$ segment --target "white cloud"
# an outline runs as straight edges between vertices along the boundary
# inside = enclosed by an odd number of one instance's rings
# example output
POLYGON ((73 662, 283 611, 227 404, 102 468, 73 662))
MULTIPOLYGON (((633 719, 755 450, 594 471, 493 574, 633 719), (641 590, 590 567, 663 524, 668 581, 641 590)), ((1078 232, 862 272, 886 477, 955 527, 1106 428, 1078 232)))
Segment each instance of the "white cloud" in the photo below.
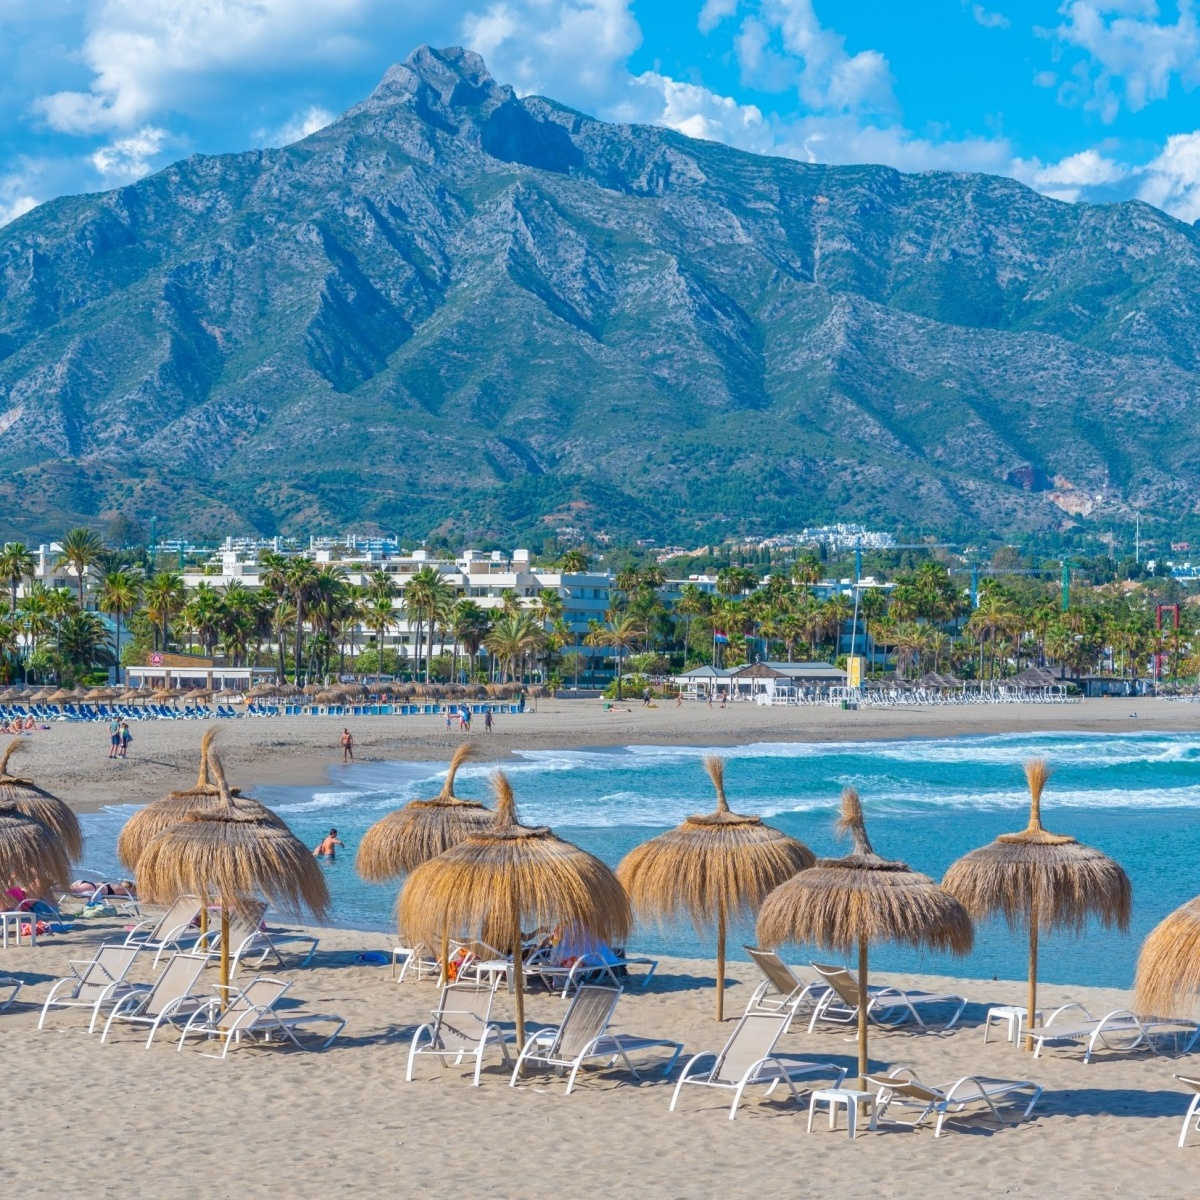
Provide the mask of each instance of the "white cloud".
POLYGON ((974 3, 971 9, 972 16, 976 23, 985 28, 1001 29, 1010 28, 1011 20, 1003 13, 998 11, 988 11, 981 3, 974 3))
POLYGON ((1036 73, 1033 77, 1033 85, 1040 88, 1052 88, 1056 86, 1058 82, 1058 76, 1053 70, 1044 70, 1036 73))
POLYGON ((76 135, 133 129, 189 91, 199 77, 233 70, 263 71, 273 65, 341 61, 362 51, 362 37, 347 30, 356 27, 372 4, 368 0, 232 0, 98 0, 89 12, 88 31, 79 55, 94 77, 87 91, 62 91, 38 97, 34 107, 53 129, 76 135))
POLYGON ((148 174, 152 168, 150 161, 162 150, 168 136, 164 129, 147 125, 130 135, 116 139, 99 148, 90 155, 90 160, 95 169, 104 179, 106 183, 128 183, 148 174))
POLYGON ((0 226, 7 224, 35 207, 38 202, 33 196, 22 191, 18 183, 10 184, 8 180, 0 178, 0 226))
POLYGON ((335 118, 335 114, 318 105, 311 105, 295 114, 277 129, 269 131, 263 130, 257 131, 257 135, 263 144, 271 146, 287 146, 306 137, 330 124, 335 118))
POLYGON ((630 95, 607 114, 620 121, 662 125, 692 137, 716 141, 760 153, 769 153, 775 150, 775 134, 756 105, 744 105, 701 86, 675 80, 655 72, 646 72, 633 78, 630 95))
POLYGON ((466 45, 482 54, 495 78, 511 83, 520 95, 539 93, 555 98, 574 97, 576 102, 604 104, 613 100, 627 86, 630 77, 624 64, 641 43, 641 29, 631 11, 632 0, 500 0, 481 11, 469 11, 460 22, 460 33, 466 45))
POLYGON ((1172 24, 1159 21, 1157 5, 1151 0, 1066 0, 1060 10, 1065 19, 1050 34, 1058 40, 1085 52, 1088 61, 1079 64, 1077 87, 1069 87, 1059 94, 1066 103, 1078 97, 1107 123, 1115 119, 1122 105, 1135 112, 1168 95, 1171 81, 1176 78, 1188 90, 1200 83, 1200 29, 1197 25, 1193 0, 1178 0, 1178 17, 1172 24))
POLYGON ((1037 190, 1056 199, 1071 202, 1081 199, 1091 189, 1119 183, 1129 177, 1131 170, 1093 148, 1067 156, 1055 163, 1045 164, 1036 159, 1029 160, 1015 159, 1007 172, 1037 190))
POLYGON ((1139 198, 1171 213, 1182 220, 1192 222, 1200 219, 1200 131, 1169 136, 1162 151, 1143 168, 1137 194, 1139 198))
POLYGON ((698 27, 701 32, 706 34, 710 32, 726 19, 735 15, 738 5, 738 0, 705 0, 698 19, 698 27))
POLYGON ((842 34, 821 25, 810 0, 762 0, 758 16, 748 16, 742 23, 734 45, 744 81, 764 90, 779 91, 794 87, 805 105, 815 111, 882 111, 894 107, 890 67, 885 56, 873 48, 849 54, 842 34))

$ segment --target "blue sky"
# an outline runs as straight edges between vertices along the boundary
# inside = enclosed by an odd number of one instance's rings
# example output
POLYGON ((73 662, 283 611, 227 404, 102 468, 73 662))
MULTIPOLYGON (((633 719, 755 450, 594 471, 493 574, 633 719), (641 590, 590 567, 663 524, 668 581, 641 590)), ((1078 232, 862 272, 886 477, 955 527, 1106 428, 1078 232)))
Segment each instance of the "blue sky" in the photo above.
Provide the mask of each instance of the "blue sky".
POLYGON ((937 0, 830 2, 826 0, 0 0, 0 225, 52 195, 120 186, 189 153, 230 151, 288 142, 326 123, 369 91, 387 67, 420 43, 469 45, 483 54, 495 76, 523 93, 540 92, 605 118, 656 123, 753 150, 819 161, 885 163, 904 170, 978 170, 1010 175, 1062 200, 1096 201, 1139 197, 1189 221, 1200 219, 1200 30, 1193 0, 1049 0, 937 0))

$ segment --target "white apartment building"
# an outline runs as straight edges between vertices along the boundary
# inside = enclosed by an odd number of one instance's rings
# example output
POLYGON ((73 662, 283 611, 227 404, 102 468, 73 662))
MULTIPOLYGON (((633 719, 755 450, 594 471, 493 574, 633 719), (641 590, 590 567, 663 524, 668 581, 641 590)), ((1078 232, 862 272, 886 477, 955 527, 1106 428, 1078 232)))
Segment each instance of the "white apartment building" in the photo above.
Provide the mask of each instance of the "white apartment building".
MULTIPOLYGON (((342 547, 317 547, 309 555, 319 564, 333 563, 343 568, 350 583, 362 586, 379 570, 391 576, 398 594, 421 568, 433 567, 461 598, 470 598, 483 609, 500 610, 507 594, 514 594, 522 606, 533 608, 542 589, 555 590, 563 601, 563 621, 573 638, 562 653, 579 653, 585 660, 584 677, 600 672, 608 651, 583 644, 591 620, 602 622, 610 601, 612 578, 607 571, 568 573, 534 567, 528 550, 516 549, 509 553, 466 550, 454 558, 440 557, 423 549, 393 555, 378 551, 348 551, 342 547)), ((202 567, 186 568, 181 574, 189 590, 202 583, 218 588, 236 581, 252 590, 261 586, 261 570, 255 554, 247 549, 222 549, 202 567)), ((416 622, 403 617, 401 597, 395 599, 396 623, 383 639, 385 648, 394 649, 403 660, 416 657, 416 622)), ((359 626, 356 641, 360 647, 374 646, 376 635, 365 626, 359 626)), ((433 655, 452 652, 452 641, 435 636, 433 655)))

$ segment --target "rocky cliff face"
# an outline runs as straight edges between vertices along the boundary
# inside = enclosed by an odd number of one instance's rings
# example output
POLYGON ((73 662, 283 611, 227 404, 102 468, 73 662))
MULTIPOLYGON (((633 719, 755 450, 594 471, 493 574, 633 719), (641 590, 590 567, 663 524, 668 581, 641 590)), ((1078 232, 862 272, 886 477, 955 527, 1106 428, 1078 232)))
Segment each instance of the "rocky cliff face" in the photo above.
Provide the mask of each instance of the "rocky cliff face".
POLYGON ((287 149, 188 159, 120 191, 51 201, 0 231, 0 523, 27 536, 103 512, 160 513, 173 528, 282 530, 372 524, 415 536, 440 527, 474 538, 523 536, 563 523, 675 537, 785 528, 834 514, 939 530, 1051 528, 1064 520, 1061 490, 1153 506, 1178 518, 1193 511, 1200 466, 1194 404, 1200 392, 1200 234, 1146 205, 1065 206, 1002 178, 828 167, 754 156, 659 129, 610 125, 494 83, 476 54, 420 48, 336 123, 287 149))

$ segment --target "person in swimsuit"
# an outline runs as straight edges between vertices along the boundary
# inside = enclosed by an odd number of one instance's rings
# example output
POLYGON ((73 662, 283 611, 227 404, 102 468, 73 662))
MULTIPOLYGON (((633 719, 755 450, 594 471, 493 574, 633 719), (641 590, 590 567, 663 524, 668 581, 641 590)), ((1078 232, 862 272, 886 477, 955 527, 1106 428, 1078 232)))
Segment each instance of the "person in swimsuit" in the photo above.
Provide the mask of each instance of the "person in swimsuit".
POLYGON ((324 838, 314 850, 314 856, 321 858, 327 858, 331 861, 335 860, 335 848, 340 847, 344 849, 346 845, 338 838, 336 828, 331 828, 328 835, 324 838))
POLYGON ((353 738, 348 728, 344 728, 340 741, 341 746, 343 750, 343 763, 345 764, 353 761, 353 738))
POLYGON ((109 758, 117 758, 121 743, 120 723, 118 719, 113 719, 110 723, 109 729, 110 737, 110 745, 109 758))

